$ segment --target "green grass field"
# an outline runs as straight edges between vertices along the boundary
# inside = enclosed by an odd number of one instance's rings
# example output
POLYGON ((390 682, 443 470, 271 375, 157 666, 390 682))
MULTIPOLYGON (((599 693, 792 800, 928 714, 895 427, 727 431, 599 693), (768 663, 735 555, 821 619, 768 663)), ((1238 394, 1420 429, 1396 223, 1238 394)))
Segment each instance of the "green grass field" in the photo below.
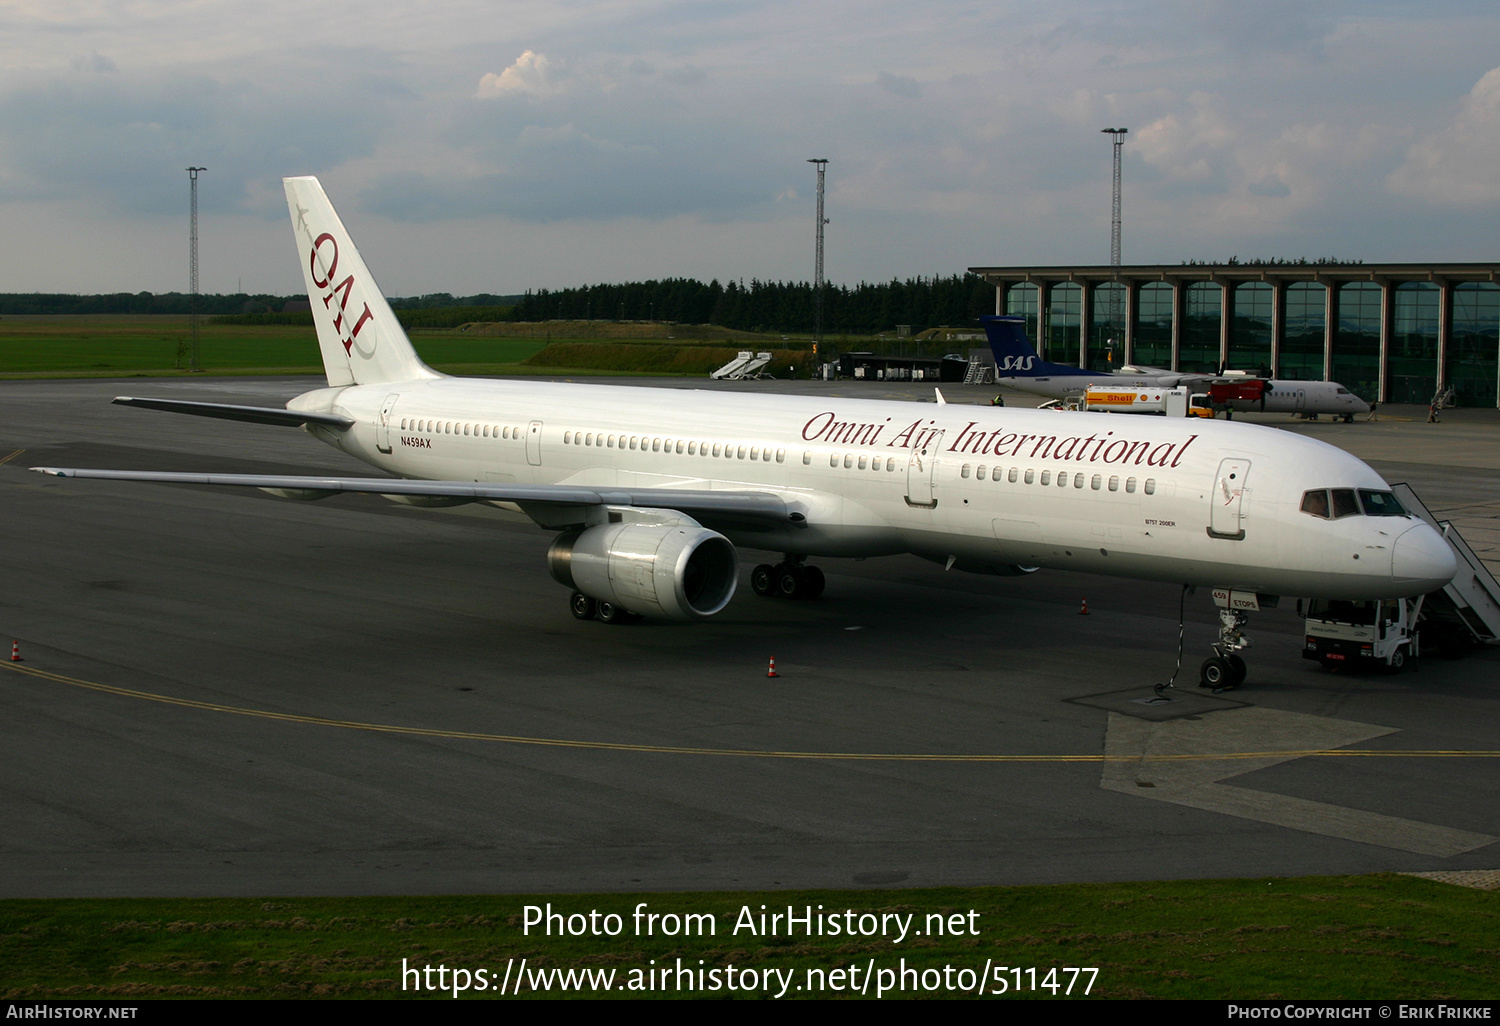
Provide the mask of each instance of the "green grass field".
MULTIPOLYGON (((158 376, 190 373, 177 368, 179 346, 189 339, 189 325, 186 316, 109 316, 0 317, 0 377, 158 376)), ((216 325, 200 321, 200 361, 205 374, 322 373, 314 331, 309 327, 216 325)), ((424 360, 436 368, 461 373, 557 373, 555 368, 530 370, 519 364, 546 347, 547 340, 473 335, 456 332, 416 332, 413 340, 424 360)))
MULTIPOLYGON (((701 375, 723 364, 734 355, 736 341, 715 345, 686 339, 667 340, 672 325, 625 325, 640 331, 653 330, 662 337, 631 341, 552 337, 545 326, 521 325, 530 335, 455 331, 416 331, 411 338, 423 360, 437 370, 460 375, 519 375, 616 374, 701 375)), ((168 376, 189 374, 186 357, 179 362, 179 350, 189 344, 189 322, 186 316, 77 315, 0 317, 0 378, 168 376)), ((212 375, 314 374, 323 372, 312 327, 277 325, 224 325, 200 321, 199 343, 201 372, 212 375)), ((784 368, 806 361, 805 352, 778 352, 778 366, 784 368)), ((745 335, 741 348, 769 348, 774 340, 745 335)), ((567 322, 557 330, 585 331, 586 322, 567 322)), ((601 330, 614 326, 601 321, 601 330)))
MULTIPOLYGON (((904 996, 961 997, 985 988, 990 996, 1060 999, 1068 984, 1094 998, 1299 999, 1494 999, 1500 981, 1500 895, 1399 876, 1174 882, 909 891, 720 893, 329 899, 89 900, 0 902, 0 995, 7 999, 214 997, 421 997, 432 999, 401 966, 468 970, 471 997, 492 997, 509 965, 513 982, 558 970, 612 971, 611 997, 767 997, 766 980, 791 980, 786 997, 836 996, 832 984, 858 988, 873 966, 872 988, 897 985, 902 961, 911 970, 904 996), (757 917, 763 904, 770 913, 787 907, 912 915, 911 928, 921 931, 935 915, 956 934, 940 936, 884 936, 766 936, 735 928, 745 907, 757 917), (551 903, 556 913, 619 915, 619 936, 549 936, 523 932, 525 906, 551 903), (711 914, 716 927, 712 936, 638 936, 632 913, 641 901, 658 914, 711 914), (681 983, 645 990, 651 968, 676 968, 678 961, 692 970, 721 969, 719 991, 685 990, 681 983), (723 969, 754 970, 755 988, 729 991, 723 969), (1097 967, 1097 976, 1062 971, 1068 968, 1097 967)), ((600 996, 598 977, 577 996, 600 996)), ((568 996, 554 977, 546 997, 568 996)), ((544 996, 522 985, 522 997, 544 996)))

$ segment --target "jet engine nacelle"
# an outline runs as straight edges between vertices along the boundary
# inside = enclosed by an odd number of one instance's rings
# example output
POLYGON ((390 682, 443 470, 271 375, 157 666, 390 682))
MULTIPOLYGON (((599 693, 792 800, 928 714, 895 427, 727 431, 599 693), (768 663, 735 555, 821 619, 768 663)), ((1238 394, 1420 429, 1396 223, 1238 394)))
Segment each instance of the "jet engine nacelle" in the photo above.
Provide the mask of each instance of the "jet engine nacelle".
POLYGON ((600 602, 608 602, 634 613, 677 620, 702 619, 720 612, 733 596, 739 575, 736 549, 724 536, 697 525, 660 526, 617 522, 561 534, 548 551, 549 570, 556 581, 600 602))

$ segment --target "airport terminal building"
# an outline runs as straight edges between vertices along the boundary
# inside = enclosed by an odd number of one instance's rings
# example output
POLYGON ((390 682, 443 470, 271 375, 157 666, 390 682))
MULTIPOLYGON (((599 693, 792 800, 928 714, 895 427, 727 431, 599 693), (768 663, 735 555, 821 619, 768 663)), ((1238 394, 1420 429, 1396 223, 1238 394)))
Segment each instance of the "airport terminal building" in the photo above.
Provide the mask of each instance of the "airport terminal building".
POLYGON ((1102 370, 1129 363, 1211 372, 1225 364, 1234 369, 1269 370, 1277 378, 1335 380, 1370 401, 1427 404, 1439 387, 1451 387, 1459 406, 1500 406, 1500 263, 1387 264, 1235 263, 1140 266, 970 267, 997 288, 996 313, 1026 316, 1029 334, 1046 359, 1102 370))

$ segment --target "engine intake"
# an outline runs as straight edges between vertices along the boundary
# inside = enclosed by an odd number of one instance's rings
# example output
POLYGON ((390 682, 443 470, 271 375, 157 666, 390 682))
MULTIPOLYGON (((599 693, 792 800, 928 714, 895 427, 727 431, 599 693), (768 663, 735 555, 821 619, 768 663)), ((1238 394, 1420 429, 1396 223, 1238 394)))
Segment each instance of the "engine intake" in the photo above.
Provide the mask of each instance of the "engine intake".
POLYGON ((702 619, 721 612, 733 596, 739 575, 736 549, 724 536, 697 525, 661 526, 623 523, 601 525, 559 535, 548 550, 549 570, 556 581, 597 601, 608 601, 630 612, 676 620, 702 619))

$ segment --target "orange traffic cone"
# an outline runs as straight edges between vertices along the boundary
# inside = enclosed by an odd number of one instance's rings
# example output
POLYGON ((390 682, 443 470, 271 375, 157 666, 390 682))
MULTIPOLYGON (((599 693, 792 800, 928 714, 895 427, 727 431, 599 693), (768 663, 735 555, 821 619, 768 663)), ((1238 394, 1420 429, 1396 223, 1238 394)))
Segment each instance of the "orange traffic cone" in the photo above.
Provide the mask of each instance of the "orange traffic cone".
POLYGON ((21 656, 19 654, 19 641, 13 641, 11 661, 18 662, 23 661, 21 656))
POLYGON ((1079 611, 1079 615, 1089 615, 1089 611, 1086 597, 1084 597, 1081 603, 1081 607, 1079 611))
POLYGON ((766 675, 769 678, 777 678, 779 675, 776 670, 775 660, 772 656, 769 662, 768 671, 766 675))

